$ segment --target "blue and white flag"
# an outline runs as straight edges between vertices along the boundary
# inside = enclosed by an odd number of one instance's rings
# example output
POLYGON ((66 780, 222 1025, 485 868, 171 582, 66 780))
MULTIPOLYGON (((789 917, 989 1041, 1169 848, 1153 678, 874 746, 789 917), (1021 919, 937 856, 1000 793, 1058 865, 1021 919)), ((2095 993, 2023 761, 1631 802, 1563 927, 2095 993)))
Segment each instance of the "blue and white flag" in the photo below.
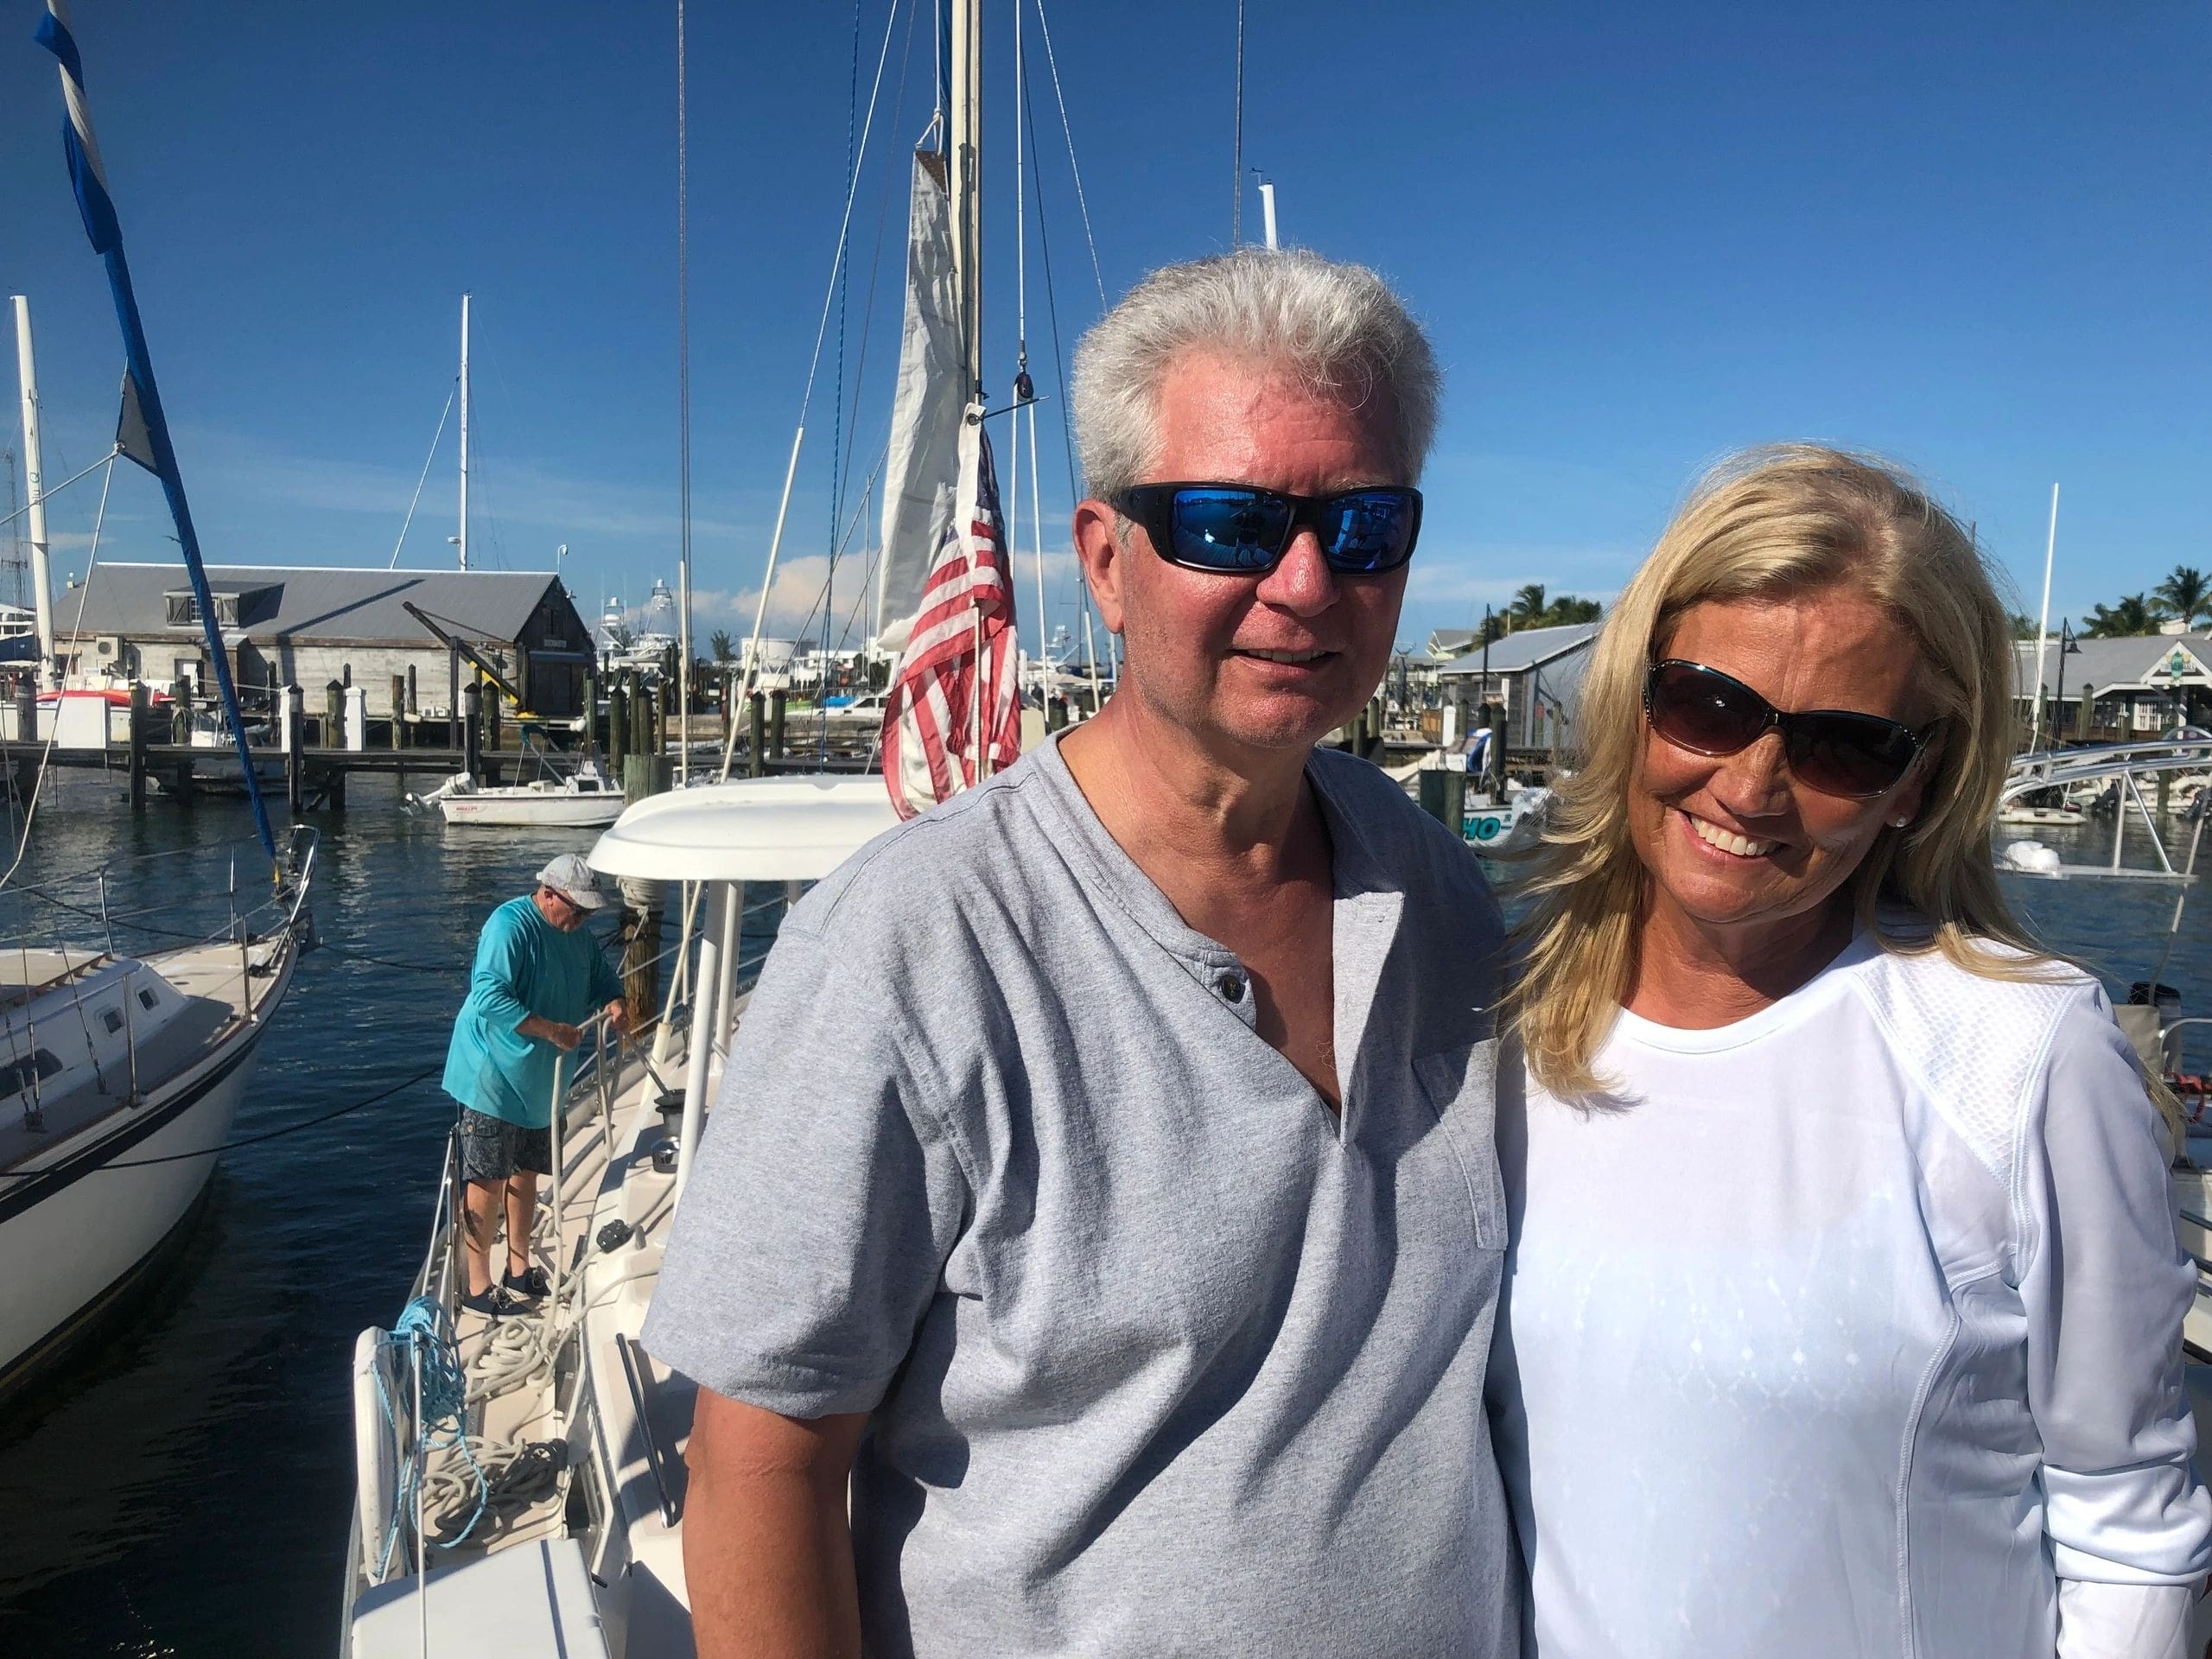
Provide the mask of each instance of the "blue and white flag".
POLYGON ((262 843, 273 861, 276 847, 245 737, 229 663, 154 373, 124 254, 120 228, 90 117, 79 48, 69 27, 66 0, 47 0, 47 13, 39 24, 35 38, 58 59, 66 110, 63 140, 72 184, 92 248, 105 261, 124 339, 127 366, 118 441, 118 452, 153 472, 162 481, 199 610, 214 678, 228 720, 262 843))

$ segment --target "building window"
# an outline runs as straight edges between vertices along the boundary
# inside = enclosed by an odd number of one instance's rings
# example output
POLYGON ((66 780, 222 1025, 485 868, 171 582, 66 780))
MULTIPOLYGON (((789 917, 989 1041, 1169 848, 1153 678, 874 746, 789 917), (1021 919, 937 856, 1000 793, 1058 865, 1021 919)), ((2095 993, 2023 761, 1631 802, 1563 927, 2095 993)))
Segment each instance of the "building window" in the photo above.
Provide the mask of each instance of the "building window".
MULTIPOLYGON (((196 594, 188 590, 165 594, 168 625, 172 626, 197 626, 202 620, 196 594)), ((236 594, 218 593, 211 595, 214 603, 219 625, 235 626, 238 620, 238 597, 236 594)))

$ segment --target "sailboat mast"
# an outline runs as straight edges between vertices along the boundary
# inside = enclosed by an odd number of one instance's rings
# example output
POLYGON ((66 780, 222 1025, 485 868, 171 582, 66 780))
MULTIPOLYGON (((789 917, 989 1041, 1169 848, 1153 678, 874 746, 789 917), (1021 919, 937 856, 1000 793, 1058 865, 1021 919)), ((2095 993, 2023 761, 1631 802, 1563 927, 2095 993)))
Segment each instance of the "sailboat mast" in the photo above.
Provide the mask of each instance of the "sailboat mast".
MULTIPOLYGON (((679 646, 677 670, 678 752, 677 769, 679 782, 689 782, 691 640, 690 414, 688 331, 688 129, 685 14, 683 0, 678 0, 677 10, 678 426, 679 429, 679 646)), ((734 721, 733 712, 725 708, 725 723, 734 721)))
POLYGON ((469 295, 465 292, 461 298, 461 349, 459 383, 459 521, 458 531, 459 567, 463 572, 468 570, 469 489, 469 442, 470 432, 468 352, 469 343, 469 295))
POLYGON ((965 389, 972 397, 982 396, 981 332, 981 220, 982 63, 980 0, 950 0, 951 78, 947 143, 955 274, 957 284, 965 389))
POLYGON ((29 499, 28 525, 34 582, 36 631, 41 683, 51 671, 54 656, 47 526, 39 421, 39 407, 28 299, 24 295, 12 296, 17 342, 26 485, 29 499))
POLYGON ((2055 552, 2056 527, 2059 502, 2059 482, 2054 482, 2051 496, 2049 531, 2037 635, 2036 691, 2029 748, 2032 753, 2040 744, 2044 704, 2042 677, 2049 641, 2048 623, 2055 552))

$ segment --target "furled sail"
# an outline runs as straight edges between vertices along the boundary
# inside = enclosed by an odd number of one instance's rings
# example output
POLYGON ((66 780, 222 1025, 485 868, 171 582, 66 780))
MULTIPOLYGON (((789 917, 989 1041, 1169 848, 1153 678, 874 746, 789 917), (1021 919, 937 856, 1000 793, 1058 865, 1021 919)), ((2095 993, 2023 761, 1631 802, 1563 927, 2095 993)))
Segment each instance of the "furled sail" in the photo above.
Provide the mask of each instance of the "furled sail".
POLYGON ((963 385, 952 228, 944 156, 934 151, 918 150, 914 154, 902 346, 887 462, 882 529, 883 555, 875 625, 878 649, 894 653, 904 649, 933 563, 954 518, 963 416, 971 389, 963 385))

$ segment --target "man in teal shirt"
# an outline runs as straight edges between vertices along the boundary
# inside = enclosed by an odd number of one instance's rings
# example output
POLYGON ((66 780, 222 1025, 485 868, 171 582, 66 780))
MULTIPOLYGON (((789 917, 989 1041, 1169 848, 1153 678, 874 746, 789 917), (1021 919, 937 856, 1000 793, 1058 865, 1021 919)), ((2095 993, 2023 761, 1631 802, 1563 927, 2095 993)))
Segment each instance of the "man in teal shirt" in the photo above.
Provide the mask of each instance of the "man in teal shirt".
POLYGON ((574 1050, 583 1038, 580 1025, 602 1008, 617 1033, 626 1026, 622 983, 583 923, 610 901, 582 855, 566 853, 538 872, 533 893, 505 903, 489 917, 479 938, 470 989, 455 1022, 442 1084, 460 1104, 468 1284, 462 1306, 496 1317, 507 1297, 534 1301, 550 1289, 545 1272, 528 1260, 539 1175, 551 1173, 550 1125, 558 1056, 574 1050), (498 1290, 491 1281, 490 1245, 503 1211, 506 1224, 508 1269, 498 1290))

